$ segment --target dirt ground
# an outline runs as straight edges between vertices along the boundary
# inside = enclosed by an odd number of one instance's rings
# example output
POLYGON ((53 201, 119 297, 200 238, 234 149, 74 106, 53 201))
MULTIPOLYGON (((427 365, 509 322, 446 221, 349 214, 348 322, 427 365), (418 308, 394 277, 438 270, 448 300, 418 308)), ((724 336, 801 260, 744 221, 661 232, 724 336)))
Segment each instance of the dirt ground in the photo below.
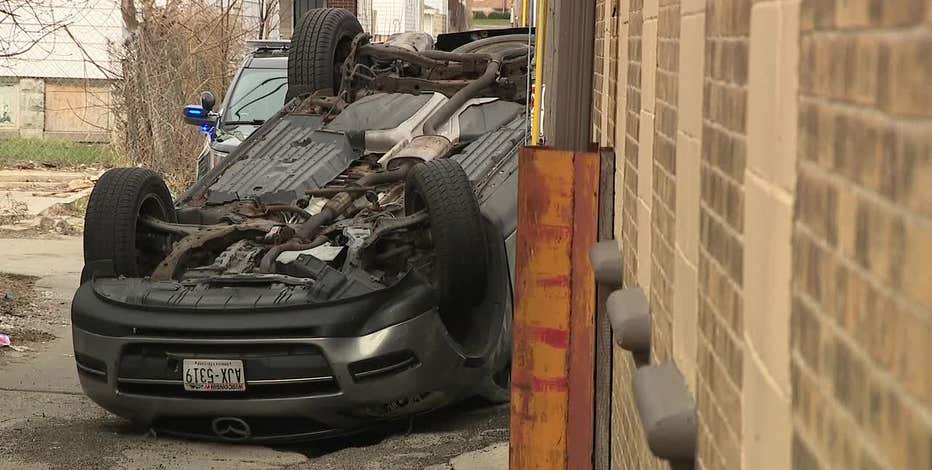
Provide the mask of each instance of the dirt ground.
POLYGON ((0 167, 0 237, 9 238, 58 238, 62 236, 80 235, 83 230, 83 217, 88 197, 95 182, 106 168, 90 166, 82 166, 62 168, 51 168, 38 164, 22 163, 14 165, 7 163, 0 167))
POLYGON ((21 352, 33 347, 38 343, 46 343, 56 338, 49 331, 55 324, 62 324, 57 315, 50 314, 51 309, 45 304, 51 300, 42 298, 41 294, 35 290, 36 277, 4 273, 0 273, 0 334, 9 335, 13 347, 0 347, 0 362, 5 354, 11 351, 21 352))

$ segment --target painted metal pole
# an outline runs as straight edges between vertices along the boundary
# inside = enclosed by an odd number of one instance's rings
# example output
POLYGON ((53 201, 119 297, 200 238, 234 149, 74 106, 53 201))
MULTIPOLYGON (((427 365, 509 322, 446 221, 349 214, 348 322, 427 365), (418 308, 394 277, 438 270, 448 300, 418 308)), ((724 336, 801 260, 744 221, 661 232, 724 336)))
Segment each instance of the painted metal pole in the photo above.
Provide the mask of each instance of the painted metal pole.
POLYGON ((536 36, 535 63, 535 81, 534 86, 535 90, 532 120, 531 145, 538 145, 540 138, 540 126, 541 108, 543 100, 543 78, 547 25, 547 13, 549 6, 549 0, 538 0, 537 24, 535 32, 536 36))
POLYGON ((510 470, 591 470, 593 420, 595 281, 587 254, 597 237, 600 159, 596 153, 577 153, 525 147, 521 151, 519 165, 518 234, 516 264, 516 298, 512 379, 510 470))

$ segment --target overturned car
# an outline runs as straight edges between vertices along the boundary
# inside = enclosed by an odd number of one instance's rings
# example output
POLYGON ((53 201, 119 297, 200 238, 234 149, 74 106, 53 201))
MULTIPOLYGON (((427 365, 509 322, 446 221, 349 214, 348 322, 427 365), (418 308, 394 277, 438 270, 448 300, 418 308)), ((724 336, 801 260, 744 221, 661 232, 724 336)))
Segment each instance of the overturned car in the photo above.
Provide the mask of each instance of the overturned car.
POLYGON ((101 177, 90 198, 85 233, 85 269, 72 308, 75 357, 83 390, 99 405, 138 424, 184 436, 258 442, 312 439, 354 431, 375 422, 413 416, 476 394, 496 403, 509 397, 513 274, 517 204, 517 148, 525 141, 529 43, 528 30, 483 31, 440 35, 402 34, 380 44, 371 43, 354 18, 344 10, 322 9, 309 11, 297 28, 289 54, 289 102, 226 158, 174 202, 159 175, 140 168, 113 169, 101 177))

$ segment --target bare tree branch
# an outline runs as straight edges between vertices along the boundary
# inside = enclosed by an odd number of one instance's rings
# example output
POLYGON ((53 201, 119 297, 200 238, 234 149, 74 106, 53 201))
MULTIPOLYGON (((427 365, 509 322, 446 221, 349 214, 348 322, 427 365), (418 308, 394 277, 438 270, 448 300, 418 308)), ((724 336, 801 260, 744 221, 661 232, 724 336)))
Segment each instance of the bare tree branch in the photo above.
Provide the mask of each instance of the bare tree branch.
POLYGON ((0 36, 0 58, 9 58, 19 56, 27 53, 48 36, 65 27, 66 23, 54 19, 53 15, 46 15, 41 12, 52 12, 52 4, 47 0, 0 0, 0 28, 8 29, 3 36, 0 36))

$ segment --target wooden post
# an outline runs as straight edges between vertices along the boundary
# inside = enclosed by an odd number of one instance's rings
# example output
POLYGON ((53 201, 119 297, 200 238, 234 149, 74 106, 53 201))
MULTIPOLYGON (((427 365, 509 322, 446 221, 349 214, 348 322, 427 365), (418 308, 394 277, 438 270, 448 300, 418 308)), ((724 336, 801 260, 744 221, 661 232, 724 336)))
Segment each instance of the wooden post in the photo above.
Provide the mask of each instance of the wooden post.
POLYGON ((595 285, 587 254, 597 237, 598 219, 599 159, 596 153, 574 153, 527 147, 521 151, 519 166, 518 234, 516 264, 516 307, 514 321, 514 338, 510 469, 515 470, 584 470, 592 466, 595 314, 595 285))

